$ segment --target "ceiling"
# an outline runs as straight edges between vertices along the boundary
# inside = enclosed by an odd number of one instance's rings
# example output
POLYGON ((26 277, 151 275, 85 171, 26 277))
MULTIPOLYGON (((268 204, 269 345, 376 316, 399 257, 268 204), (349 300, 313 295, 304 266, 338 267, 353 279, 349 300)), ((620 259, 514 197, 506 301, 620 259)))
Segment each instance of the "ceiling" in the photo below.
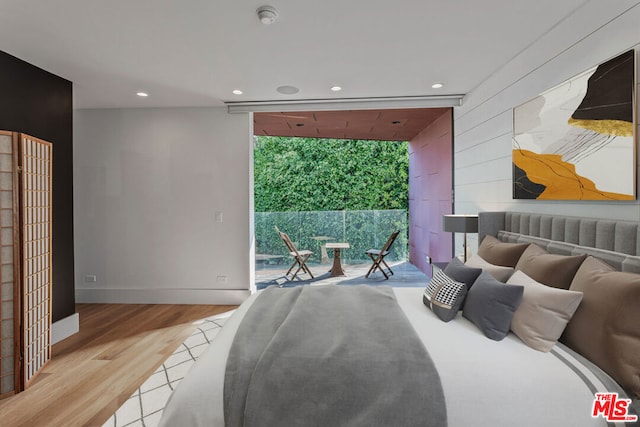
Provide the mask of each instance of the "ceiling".
POLYGON ((457 0, 333 0, 311 1, 289 0, 250 0, 234 1, 212 0, 123 0, 101 1, 73 0, 0 0, 0 50, 74 82, 74 108, 221 106, 228 102, 295 100, 357 99, 362 98, 427 96, 468 93, 588 0, 457 0), (271 25, 262 25, 255 10, 266 2, 279 11, 278 20, 271 25), (300 92, 289 95, 278 93, 275 88, 284 85, 296 86, 300 92), (147 99, 136 96, 138 91, 149 92, 147 99), (430 87, 438 81, 445 86, 437 90, 430 87), (334 84, 343 87, 338 93, 330 90, 334 84), (243 95, 232 95, 233 89, 242 89, 243 95))
POLYGON ((254 114, 254 135, 305 137, 395 141, 408 141, 412 139, 433 121, 447 112, 450 108, 417 108, 415 109, 395 109, 373 110, 294 112, 263 112, 254 114))

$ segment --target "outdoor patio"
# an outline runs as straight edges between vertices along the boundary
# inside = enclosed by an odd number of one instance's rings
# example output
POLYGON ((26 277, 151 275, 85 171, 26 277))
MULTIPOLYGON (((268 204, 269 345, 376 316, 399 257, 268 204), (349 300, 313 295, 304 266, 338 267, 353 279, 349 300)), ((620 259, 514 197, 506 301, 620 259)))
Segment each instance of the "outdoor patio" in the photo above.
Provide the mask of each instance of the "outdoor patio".
POLYGON ((308 275, 299 273, 297 278, 293 282, 284 276, 290 264, 290 259, 286 259, 284 264, 268 266, 257 268, 255 274, 256 286, 259 290, 271 285, 288 287, 302 285, 325 285, 329 284, 350 285, 358 285, 363 284, 375 286, 385 285, 395 287, 425 287, 430 277, 421 272, 411 263, 404 261, 389 262, 394 273, 387 281, 378 270, 365 279, 365 275, 371 266, 371 262, 364 264, 344 264, 343 268, 346 275, 332 277, 329 272, 332 263, 310 264, 309 266, 315 278, 311 280, 308 275))

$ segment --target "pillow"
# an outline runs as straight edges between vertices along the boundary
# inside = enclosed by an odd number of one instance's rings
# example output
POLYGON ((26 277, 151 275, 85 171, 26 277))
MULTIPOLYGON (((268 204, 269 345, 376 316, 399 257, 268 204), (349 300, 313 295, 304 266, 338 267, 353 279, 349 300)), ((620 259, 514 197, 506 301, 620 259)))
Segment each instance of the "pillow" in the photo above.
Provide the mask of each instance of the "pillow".
POLYGON ((475 281, 482 272, 482 268, 474 268, 465 266, 462 261, 457 258, 453 258, 444 269, 444 273, 449 277, 456 281, 460 282, 465 283, 467 287, 467 292, 471 288, 475 281))
POLYGON ((514 267, 517 263, 523 253, 529 245, 529 243, 510 243, 502 242, 494 236, 486 235, 483 239, 478 249, 478 253, 483 259, 492 264, 509 267, 514 267))
POLYGON ((565 330, 561 340, 569 346, 596 364, 636 397, 640 397, 640 274, 615 271, 611 266, 589 255, 576 274, 569 289, 584 292, 583 300, 565 330))
POLYGON ((562 334, 567 324, 580 304, 583 296, 583 292, 553 288, 537 282, 521 271, 516 271, 506 284, 524 285, 524 291, 521 304, 514 314, 511 324, 511 330, 527 345, 537 350, 544 352, 550 351, 562 334))
POLYGON ((487 272, 482 272, 468 293, 463 311, 463 315, 481 329, 488 338, 498 341, 502 340, 509 332, 513 314, 521 303, 524 286, 502 284, 487 272))
POLYGON ((465 264, 466 266, 471 267, 480 268, 484 271, 486 271, 492 275, 495 278, 501 282, 506 282, 513 273, 515 268, 505 266, 495 265, 490 263, 485 260, 480 256, 476 254, 471 257, 465 264))
POLYGON ((448 322, 456 316, 462 304, 467 293, 467 288, 465 284, 454 280, 448 277, 444 272, 439 270, 433 276, 423 294, 423 303, 433 311, 443 322, 448 322))
POLYGON ((543 284, 563 289, 568 289, 576 272, 584 260, 586 255, 567 256, 565 255, 549 254, 546 250, 535 244, 531 244, 523 253, 515 267, 516 270, 520 270, 533 279, 543 284))

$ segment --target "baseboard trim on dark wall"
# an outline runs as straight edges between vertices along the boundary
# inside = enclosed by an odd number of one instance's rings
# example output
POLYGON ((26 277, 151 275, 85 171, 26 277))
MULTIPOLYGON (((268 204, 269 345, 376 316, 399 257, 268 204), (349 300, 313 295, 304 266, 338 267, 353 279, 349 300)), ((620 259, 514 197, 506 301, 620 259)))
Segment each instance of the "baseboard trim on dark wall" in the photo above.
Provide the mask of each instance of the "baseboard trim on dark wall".
POLYGON ((52 294, 52 320, 55 322, 75 314, 73 214, 73 171, 72 82, 37 67, 4 52, 0 50, 0 129, 25 133, 53 143, 53 226, 52 243, 53 247, 52 294))

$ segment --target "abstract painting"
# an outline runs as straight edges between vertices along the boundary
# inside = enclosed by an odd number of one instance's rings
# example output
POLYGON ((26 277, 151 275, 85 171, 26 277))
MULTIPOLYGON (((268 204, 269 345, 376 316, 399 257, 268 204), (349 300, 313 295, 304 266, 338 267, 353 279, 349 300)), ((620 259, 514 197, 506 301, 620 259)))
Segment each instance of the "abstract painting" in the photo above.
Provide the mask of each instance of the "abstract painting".
POLYGON ((512 157, 513 163, 513 199, 574 200, 634 200, 636 196, 636 169, 635 78, 635 50, 630 50, 543 93, 513 110, 514 127, 512 157))

